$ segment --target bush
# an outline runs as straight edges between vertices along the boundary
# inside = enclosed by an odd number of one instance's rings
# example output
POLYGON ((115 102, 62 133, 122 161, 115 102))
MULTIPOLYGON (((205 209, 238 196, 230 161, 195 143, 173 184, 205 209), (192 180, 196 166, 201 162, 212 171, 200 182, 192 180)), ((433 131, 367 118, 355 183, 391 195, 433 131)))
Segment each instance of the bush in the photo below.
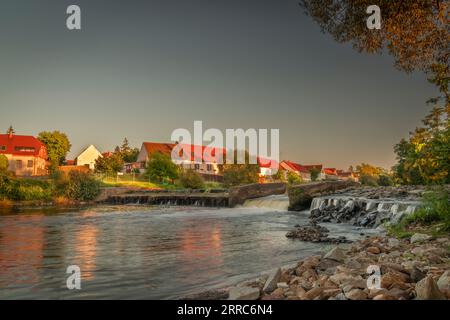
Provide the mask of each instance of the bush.
POLYGON ((81 201, 90 201, 95 199, 100 193, 100 183, 92 174, 88 173, 81 172, 75 171, 71 171, 68 176, 68 180, 66 184, 65 194, 69 199, 81 201))
POLYGON ((34 180, 26 179, 12 179, 10 178, 3 187, 6 189, 6 197, 10 200, 18 201, 41 200, 47 200, 51 199, 53 191, 51 184, 45 181, 34 180))
POLYGON ((172 181, 178 177, 178 168, 172 161, 171 157, 168 156, 159 152, 154 152, 151 156, 147 163, 146 168, 146 174, 152 181, 162 183, 166 180, 170 180, 172 181))
POLYGON ((362 175, 360 178, 360 183, 363 185, 375 187, 378 186, 378 180, 375 176, 367 175, 362 175))
POLYGON ((380 175, 377 182, 379 186, 392 186, 394 185, 393 180, 389 175, 380 175))
POLYGON ((303 182, 301 177, 298 175, 292 172, 288 172, 287 177, 288 183, 292 185, 293 184, 299 184, 303 182))
POLYGON ((182 172, 181 173, 179 177, 179 182, 181 186, 185 188, 196 189, 200 189, 204 188, 205 183, 201 175, 194 171, 190 169, 182 172))

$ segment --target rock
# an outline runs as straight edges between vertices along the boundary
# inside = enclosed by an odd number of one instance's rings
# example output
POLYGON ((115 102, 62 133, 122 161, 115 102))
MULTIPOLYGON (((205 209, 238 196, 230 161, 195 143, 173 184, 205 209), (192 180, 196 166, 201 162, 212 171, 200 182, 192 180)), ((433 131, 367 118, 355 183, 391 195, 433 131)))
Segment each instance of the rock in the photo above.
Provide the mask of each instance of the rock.
POLYGON ((285 289, 289 287, 287 283, 285 282, 281 282, 277 283, 277 288, 280 288, 285 289))
POLYGON ((412 281, 413 282, 417 283, 418 282, 424 278, 425 278, 426 274, 425 274, 418 269, 417 267, 413 267, 413 268, 410 272, 410 277, 412 281))
POLYGON ((415 287, 416 295, 417 299, 420 300, 441 300, 445 299, 445 298, 444 294, 440 291, 437 285, 432 277, 428 276, 423 279, 417 283, 415 287))
POLYGON ((375 300, 396 300, 396 298, 388 295, 386 294, 380 294, 376 296, 372 299, 375 300))
POLYGON ((338 246, 332 249, 324 255, 324 259, 328 259, 333 260, 339 262, 344 262, 345 258, 345 254, 343 250, 339 247, 338 246))
POLYGON ((387 295, 390 296, 394 297, 397 299, 399 299, 404 300, 409 299, 409 294, 407 291, 396 288, 393 288, 387 292, 387 295))
POLYGON ((400 241, 398 239, 394 238, 389 238, 388 241, 388 246, 392 248, 397 247, 400 245, 400 241))
POLYGON ((230 289, 229 296, 229 300, 255 300, 259 298, 260 294, 260 290, 259 288, 247 287, 234 287, 230 289))
POLYGON ((409 286, 405 283, 408 279, 408 276, 399 272, 393 271, 395 270, 391 270, 387 273, 382 275, 381 278, 381 287, 383 288, 390 289, 394 287, 396 287, 402 289, 407 289, 408 287, 409 286))
POLYGON ((373 247, 368 247, 367 250, 367 252, 374 254, 379 254, 381 252, 380 248, 372 246, 373 247))
POLYGON ((279 288, 275 289, 272 293, 272 295, 277 296, 284 296, 284 289, 282 288, 279 288))
POLYGON ((345 295, 348 299, 353 300, 365 300, 367 299, 367 295, 363 290, 359 289, 353 289, 346 293, 345 294, 345 295))
POLYGON ((448 291, 450 291, 450 270, 447 270, 442 274, 437 282, 437 285, 439 289, 443 292, 448 291))
POLYGON ((414 243, 426 241, 430 240, 432 237, 429 235, 420 233, 416 233, 411 236, 410 241, 411 244, 414 243))
POLYGON ((269 274, 269 275, 264 285, 263 290, 264 292, 269 293, 273 291, 277 288, 277 283, 279 282, 281 275, 281 268, 279 268, 274 270, 269 274))
POLYGON ((304 294, 304 298, 308 300, 312 300, 316 298, 320 297, 323 291, 323 289, 319 287, 315 287, 308 291, 304 294))
POLYGON ((335 297, 336 296, 342 292, 341 289, 327 289, 323 291, 322 295, 324 299, 327 299, 331 297, 335 297))

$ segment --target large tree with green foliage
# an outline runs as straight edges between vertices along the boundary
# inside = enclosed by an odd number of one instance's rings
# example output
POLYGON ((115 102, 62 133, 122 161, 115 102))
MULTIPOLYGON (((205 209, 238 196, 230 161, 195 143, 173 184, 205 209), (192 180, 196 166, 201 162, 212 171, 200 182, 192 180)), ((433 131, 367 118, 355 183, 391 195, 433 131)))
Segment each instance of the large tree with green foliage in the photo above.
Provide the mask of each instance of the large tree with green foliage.
POLYGON ((129 163, 136 162, 139 153, 139 149, 130 147, 129 142, 127 138, 124 138, 123 142, 121 146, 117 146, 115 150, 117 152, 121 154, 122 158, 125 163, 129 163))
POLYGON ((116 172, 121 172, 123 168, 124 162, 120 153, 115 152, 111 155, 106 157, 100 157, 96 160, 95 167, 95 172, 104 174, 115 175, 118 173, 116 172))
POLYGON ((145 174, 153 181, 158 182, 164 182, 169 179, 171 182, 179 176, 177 165, 173 163, 171 157, 160 152, 154 152, 150 157, 146 165, 146 170, 145 174))
POLYGON ((51 132, 47 131, 39 132, 38 139, 45 145, 47 150, 48 158, 51 164, 51 168, 55 169, 57 166, 62 165, 65 160, 67 154, 71 148, 71 144, 66 134, 59 131, 55 131, 51 132))
POLYGON ((259 175, 260 169, 258 164, 250 164, 250 157, 247 151, 245 153, 245 163, 241 164, 237 164, 237 151, 235 151, 234 158, 234 163, 226 163, 218 167, 223 174, 224 184, 227 186, 235 186, 248 184, 255 183, 259 182, 259 175))

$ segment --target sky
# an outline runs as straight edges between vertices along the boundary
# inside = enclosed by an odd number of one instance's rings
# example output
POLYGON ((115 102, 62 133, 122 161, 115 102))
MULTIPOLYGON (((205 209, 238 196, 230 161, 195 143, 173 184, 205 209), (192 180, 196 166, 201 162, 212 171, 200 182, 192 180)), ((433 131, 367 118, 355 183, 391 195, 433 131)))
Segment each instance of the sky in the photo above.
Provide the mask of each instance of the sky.
POLYGON ((202 120, 204 128, 233 129, 237 128, 280 129, 280 158, 304 164, 321 163, 329 167, 345 168, 363 162, 390 168, 395 162, 394 145, 416 127, 429 110, 424 101, 438 93, 422 73, 407 74, 394 68, 392 56, 360 54, 349 45, 336 43, 329 35, 321 33, 319 26, 302 12, 297 0, 147 0, 39 0, 1 0, 0 5, 0 130, 5 131, 12 124, 17 134, 37 135, 41 131, 61 130, 68 135, 73 147, 68 158, 73 158, 84 148, 93 143, 101 152, 111 150, 127 136, 132 146, 140 147, 142 141, 169 142, 172 131, 178 128, 193 130, 193 120, 202 120), (81 7, 82 30, 71 31, 66 28, 66 8, 73 3, 81 7))

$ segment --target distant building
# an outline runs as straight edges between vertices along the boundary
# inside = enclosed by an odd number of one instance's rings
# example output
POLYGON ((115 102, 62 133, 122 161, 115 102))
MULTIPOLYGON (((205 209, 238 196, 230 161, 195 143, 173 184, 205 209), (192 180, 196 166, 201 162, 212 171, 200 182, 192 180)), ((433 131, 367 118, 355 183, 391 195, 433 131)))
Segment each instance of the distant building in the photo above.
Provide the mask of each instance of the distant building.
POLYGON ((75 158, 75 165, 78 166, 88 166, 90 170, 94 170, 95 168, 95 163, 97 159, 103 157, 101 153, 99 152, 95 146, 91 145, 90 145, 75 158))
POLYGON ((311 176, 311 172, 314 168, 315 169, 319 171, 319 174, 318 179, 320 179, 320 173, 322 170, 322 165, 317 164, 315 165, 302 165, 291 161, 285 160, 283 160, 280 164, 281 169, 286 171, 287 172, 291 172, 301 177, 303 181, 308 182, 312 181, 311 176))
MULTIPOLYGON (((202 146, 186 145, 185 148, 191 151, 187 159, 181 159, 173 162, 185 169, 191 169, 202 175, 205 180, 220 180, 221 176, 219 170, 218 164, 209 159, 195 159, 195 148, 202 148, 202 155, 206 147, 202 146)), ((146 164, 150 158, 154 153, 159 152, 168 156, 171 157, 172 151, 177 144, 167 143, 144 142, 141 147, 140 153, 138 155, 137 160, 137 164, 126 164, 126 170, 138 169, 143 173, 145 170, 146 164)), ((213 149, 211 154, 214 158, 215 153, 218 149, 213 149)))
POLYGON ((47 151, 45 145, 36 138, 31 136, 16 135, 12 132, 8 134, 0 134, 0 154, 5 155, 9 162, 8 170, 12 171, 18 176, 40 176, 47 175, 47 151))
POLYGON ((327 180, 338 180, 339 178, 337 173, 337 169, 335 168, 324 168, 323 171, 323 178, 327 180))

